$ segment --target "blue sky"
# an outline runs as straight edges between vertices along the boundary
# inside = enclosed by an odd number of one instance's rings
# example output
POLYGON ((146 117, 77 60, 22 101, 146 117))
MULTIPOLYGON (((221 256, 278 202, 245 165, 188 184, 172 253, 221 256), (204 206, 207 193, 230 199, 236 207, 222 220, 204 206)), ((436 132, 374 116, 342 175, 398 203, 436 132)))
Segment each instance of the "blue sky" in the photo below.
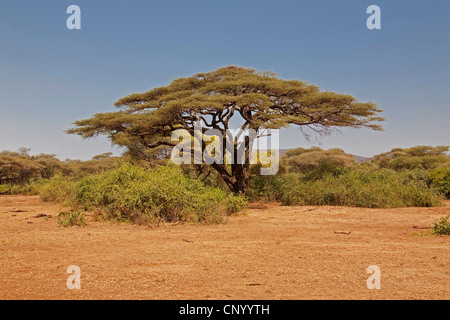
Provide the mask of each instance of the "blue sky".
POLYGON ((384 132, 351 129, 308 143, 296 128, 281 132, 281 148, 306 147, 320 144, 325 149, 337 147, 354 154, 370 156, 398 147, 421 145, 450 145, 450 0, 413 1, 355 0, 278 1, 248 0, 170 1, 83 1, 46 1, 0 0, 0 150, 15 150, 21 147, 30 147, 33 153, 56 153, 60 158, 88 159, 97 154, 114 150, 105 138, 83 141, 80 137, 64 134, 74 120, 90 117, 93 113, 114 111, 113 103, 122 96, 169 84, 172 79, 212 70, 231 64, 273 71, 285 79, 300 79, 332 91, 351 94, 363 101, 376 101, 385 112, 384 132), (67 30, 66 25, 66 8, 73 3, 81 8, 81 30, 67 30), (368 30, 366 8, 373 3, 381 8, 381 30, 368 30))

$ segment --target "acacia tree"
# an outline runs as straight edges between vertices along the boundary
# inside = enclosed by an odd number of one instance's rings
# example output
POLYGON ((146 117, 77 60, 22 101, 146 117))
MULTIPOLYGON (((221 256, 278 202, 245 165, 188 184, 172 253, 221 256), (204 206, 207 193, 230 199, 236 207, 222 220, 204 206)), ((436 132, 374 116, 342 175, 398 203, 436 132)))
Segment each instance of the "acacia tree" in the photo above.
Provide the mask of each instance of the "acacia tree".
POLYGON ((416 146, 409 148, 395 148, 388 152, 380 154, 374 156, 373 160, 382 168, 388 168, 396 170, 421 168, 426 169, 434 169, 449 164, 450 160, 449 156, 447 156, 450 146, 416 146))
MULTIPOLYGON (((308 127, 321 135, 339 127, 367 128, 381 131, 381 126, 375 123, 384 119, 379 116, 380 110, 375 103, 368 102, 363 103, 349 95, 325 91, 321 91, 318 87, 299 80, 284 80, 271 72, 259 72, 254 69, 234 66, 227 66, 212 72, 196 74, 190 77, 176 79, 169 85, 138 94, 132 94, 118 100, 114 105, 121 110, 115 112, 94 114, 91 118, 74 122, 75 127, 66 131, 71 134, 77 134, 87 139, 99 135, 107 135, 113 144, 126 147, 130 151, 151 149, 176 146, 176 142, 170 140, 173 131, 181 128, 187 130, 193 137, 195 124, 201 122, 203 132, 209 129, 219 130, 222 136, 224 147, 228 138, 227 130, 239 123, 238 127, 241 131, 250 129, 259 130, 293 126, 308 127)), ((217 163, 210 164, 219 174, 232 192, 246 194, 248 190, 250 161, 249 143, 248 138, 243 144, 235 138, 233 142, 235 159, 231 164, 217 163), (244 163, 237 161, 237 150, 244 147, 244 163)))
POLYGON ((300 148, 288 150, 281 159, 286 172, 307 172, 317 168, 320 166, 325 166, 331 169, 342 167, 343 168, 351 168, 354 164, 354 156, 350 154, 346 154, 342 149, 334 148, 336 149, 323 150, 318 147, 313 147, 309 149, 300 148))

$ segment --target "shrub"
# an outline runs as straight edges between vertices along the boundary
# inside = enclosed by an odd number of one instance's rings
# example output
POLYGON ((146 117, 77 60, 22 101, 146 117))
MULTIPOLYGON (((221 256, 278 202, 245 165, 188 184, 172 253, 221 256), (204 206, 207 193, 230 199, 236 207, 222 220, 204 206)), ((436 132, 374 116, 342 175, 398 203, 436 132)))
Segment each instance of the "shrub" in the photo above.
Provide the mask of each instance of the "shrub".
POLYGON ((73 200, 73 196, 76 188, 76 182, 60 175, 58 175, 48 180, 43 180, 33 183, 30 188, 29 193, 36 192, 40 195, 41 200, 46 201, 55 201, 67 204, 71 204, 73 200))
POLYGON ((284 176, 281 181, 280 193, 282 204, 287 205, 337 205, 376 208, 419 206, 429 207, 442 205, 437 191, 427 186, 426 181, 415 179, 404 173, 398 173, 392 170, 386 169, 372 171, 366 172, 354 170, 344 172, 338 175, 328 174, 319 179, 312 179, 307 175, 298 175, 292 174, 284 176))
POLYGON ((436 187, 438 190, 448 198, 450 198, 450 166, 446 166, 448 167, 441 168, 431 172, 429 176, 430 181, 432 186, 436 187))
POLYGON ((30 195, 38 195, 39 193, 39 188, 40 188, 50 180, 42 179, 36 179, 38 180, 34 180, 27 184, 21 185, 13 185, 9 192, 9 194, 15 195, 19 194, 30 195))
POLYGON ((67 212, 62 212, 58 215, 57 220, 58 224, 64 227, 73 226, 77 225, 78 226, 82 227, 86 225, 85 216, 80 210, 75 211, 67 212))
POLYGON ((449 222, 450 216, 445 216, 447 217, 443 217, 440 219, 435 221, 434 224, 433 229, 432 227, 431 233, 437 235, 450 235, 450 220, 449 222))
POLYGON ((12 188, 11 186, 1 185, 0 186, 0 195, 3 194, 5 194, 10 193, 10 192, 12 188))
POLYGON ((171 222, 177 221, 193 223, 217 223, 222 221, 224 216, 242 210, 246 201, 240 196, 229 195, 224 191, 216 187, 207 186, 200 181, 186 177, 178 166, 170 165, 158 167, 151 170, 147 170, 141 167, 129 165, 125 165, 120 168, 84 178, 79 181, 76 187, 74 201, 90 210, 101 209, 100 217, 107 220, 132 221, 137 223, 154 224, 162 221, 171 222))
POLYGON ((279 177, 269 176, 258 176, 250 179, 249 186, 249 191, 248 198, 251 200, 257 200, 265 202, 266 201, 280 201, 281 199, 280 191, 281 181, 279 177))
POLYGON ((247 202, 246 198, 245 198, 241 196, 237 196, 232 194, 228 194, 226 198, 224 200, 224 204, 228 214, 233 214, 237 213, 245 208, 247 202))

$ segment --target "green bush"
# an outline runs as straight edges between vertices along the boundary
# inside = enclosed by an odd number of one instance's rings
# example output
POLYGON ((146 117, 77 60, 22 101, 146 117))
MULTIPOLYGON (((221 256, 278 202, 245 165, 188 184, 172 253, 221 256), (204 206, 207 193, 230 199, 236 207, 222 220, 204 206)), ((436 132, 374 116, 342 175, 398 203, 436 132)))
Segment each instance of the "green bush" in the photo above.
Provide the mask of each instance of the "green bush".
POLYGON ((387 168, 400 171, 401 170, 423 169, 430 170, 438 168, 446 165, 450 162, 450 158, 446 154, 450 147, 448 146, 439 146, 435 147, 429 146, 417 146, 410 148, 395 148, 390 151, 374 156, 373 160, 382 168, 387 168))
POLYGON ((65 177, 61 175, 57 175, 49 180, 44 180, 38 181, 31 185, 28 193, 32 193, 37 192, 40 196, 41 200, 46 201, 55 201, 60 202, 66 204, 71 204, 73 200, 74 193, 76 188, 76 182, 65 177))
POLYGON ((11 188, 12 188, 11 186, 1 185, 0 186, 0 195, 3 194, 11 193, 10 192, 11 188))
POLYGON ((429 176, 430 181, 432 186, 436 188, 443 194, 448 198, 450 198, 450 166, 449 166, 442 168, 432 171, 429 176))
POLYGON ((28 182, 30 183, 19 185, 19 184, 10 186, 6 190, 7 194, 16 195, 20 194, 27 195, 40 195, 41 200, 46 201, 52 201, 65 202, 70 203, 72 198, 72 194, 75 189, 75 183, 74 181, 64 177, 60 174, 56 175, 50 179, 38 179, 28 182))
POLYGON ((337 175, 329 174, 323 176, 319 179, 312 179, 307 175, 300 175, 290 174, 281 178, 280 189, 281 202, 285 205, 334 205, 377 208, 420 206, 427 207, 442 205, 438 192, 426 185, 426 179, 421 179, 407 171, 398 173, 389 169, 382 169, 368 172, 355 170, 343 172, 337 175))
POLYGON ((447 217, 443 217, 440 219, 435 221, 434 225, 431 231, 432 234, 439 235, 450 235, 450 220, 449 222, 450 216, 445 216, 447 217))
POLYGON ((0 195, 3 194, 15 195, 19 194, 34 195, 38 194, 38 193, 35 187, 35 182, 29 182, 31 183, 21 185, 1 186, 0 187, 0 195))
POLYGON ((57 220, 58 224, 64 227, 74 226, 76 225, 81 227, 86 226, 85 215, 79 210, 75 211, 67 212, 62 212, 58 214, 57 220))
POLYGON ((117 169, 84 178, 77 183, 73 201, 89 210, 95 210, 100 209, 101 213, 100 217, 107 220, 130 221, 137 223, 154 224, 162 221, 171 222, 177 221, 195 223, 217 223, 222 221, 224 216, 242 210, 246 201, 240 196, 229 195, 221 189, 215 187, 207 186, 200 181, 185 176, 180 168, 174 165, 162 166, 152 170, 147 170, 141 167, 129 165, 125 165, 117 169))
POLYGON ((280 189, 281 185, 281 181, 279 177, 269 176, 258 176, 251 179, 249 183, 249 191, 248 198, 251 200, 256 200, 265 202, 268 201, 280 201, 281 199, 280 189))

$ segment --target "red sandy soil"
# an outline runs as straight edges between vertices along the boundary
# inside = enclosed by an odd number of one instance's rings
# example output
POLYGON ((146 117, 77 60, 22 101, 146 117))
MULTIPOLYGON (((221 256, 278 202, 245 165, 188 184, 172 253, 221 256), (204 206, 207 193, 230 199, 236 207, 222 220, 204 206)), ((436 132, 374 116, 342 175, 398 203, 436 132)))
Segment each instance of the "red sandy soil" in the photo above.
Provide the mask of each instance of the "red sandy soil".
POLYGON ((40 202, 36 196, 0 196, 0 299, 251 299, 450 299, 450 236, 431 236, 426 232, 436 219, 450 214, 450 202, 441 208, 368 209, 340 207, 283 207, 275 204, 250 206, 245 215, 231 217, 222 225, 166 225, 156 228, 142 226, 93 221, 92 217, 88 217, 88 226, 63 228, 56 223, 61 206, 40 202), (65 272, 70 264, 81 267, 81 290, 68 290, 66 283, 69 274, 65 272), (366 281, 369 276, 365 269, 375 264, 381 269, 381 289, 368 290, 366 281), (36 215, 52 215, 47 219, 36 215))

